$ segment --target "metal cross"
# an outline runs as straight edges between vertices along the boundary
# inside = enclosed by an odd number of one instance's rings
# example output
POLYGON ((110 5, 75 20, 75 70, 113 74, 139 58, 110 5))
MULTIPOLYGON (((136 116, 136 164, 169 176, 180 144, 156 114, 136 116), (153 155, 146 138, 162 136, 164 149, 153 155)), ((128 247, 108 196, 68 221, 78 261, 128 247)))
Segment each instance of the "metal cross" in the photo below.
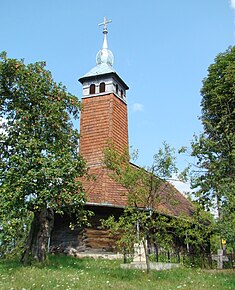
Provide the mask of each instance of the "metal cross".
POLYGON ((104 28, 103 29, 104 31, 107 30, 107 25, 106 27, 107 24, 112 22, 112 20, 107 20, 105 16, 104 18, 104 22, 103 22, 97 25, 102 26, 103 24, 104 28))

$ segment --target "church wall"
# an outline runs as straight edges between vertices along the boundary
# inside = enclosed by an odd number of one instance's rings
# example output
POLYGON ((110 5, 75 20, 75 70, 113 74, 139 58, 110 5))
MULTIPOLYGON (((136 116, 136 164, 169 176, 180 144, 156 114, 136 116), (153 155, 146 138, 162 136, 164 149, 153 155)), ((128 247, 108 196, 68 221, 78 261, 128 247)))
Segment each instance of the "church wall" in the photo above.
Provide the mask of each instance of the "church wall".
POLYGON ((110 215, 114 215, 116 217, 120 216, 124 209, 119 208, 103 206, 92 206, 92 205, 85 208, 91 211, 95 214, 90 218, 91 227, 83 226, 85 227, 80 227, 76 226, 73 228, 70 227, 70 222, 75 223, 75 216, 69 216, 65 213, 63 216, 56 214, 54 227, 51 238, 50 247, 50 251, 54 253, 68 253, 76 255, 76 253, 89 252, 95 253, 96 252, 115 252, 115 242, 114 238, 110 237, 108 230, 100 229, 101 223, 101 219, 107 219, 110 215))
POLYGON ((113 97, 113 112, 112 116, 113 120, 113 142, 117 148, 121 151, 128 148, 128 123, 127 108, 126 106, 120 99, 113 97))
POLYGON ((82 103, 83 105, 83 110, 81 114, 80 131, 81 131, 80 144, 80 151, 84 158, 87 160, 88 164, 93 164, 100 163, 103 155, 103 148, 105 147, 107 140, 111 137, 110 134, 110 99, 109 94, 105 96, 95 96, 97 97, 83 99, 82 103))
POLYGON ((112 140, 118 149, 122 150, 128 147, 128 135, 127 112, 127 105, 113 94, 106 94, 108 95, 96 96, 82 99, 83 108, 81 113, 80 130, 81 134, 80 141, 80 152, 90 165, 100 164, 102 161, 104 148, 107 146, 109 140, 112 140))

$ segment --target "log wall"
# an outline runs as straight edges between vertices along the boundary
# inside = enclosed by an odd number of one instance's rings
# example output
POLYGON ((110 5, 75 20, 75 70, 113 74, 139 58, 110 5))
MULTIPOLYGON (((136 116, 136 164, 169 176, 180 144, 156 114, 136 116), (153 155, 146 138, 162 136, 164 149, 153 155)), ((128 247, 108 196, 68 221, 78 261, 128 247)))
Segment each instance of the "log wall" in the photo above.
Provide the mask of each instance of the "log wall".
POLYGON ((80 227, 76 226, 72 229, 70 226, 70 222, 75 223, 75 217, 66 214, 62 215, 55 215, 55 222, 54 227, 51 238, 50 245, 50 251, 54 253, 69 253, 73 252, 73 254, 85 252, 91 252, 95 253, 100 252, 115 252, 115 242, 114 238, 110 237, 108 230, 102 229, 100 228, 101 224, 101 219, 107 219, 111 215, 117 217, 121 214, 123 210, 115 208, 102 206, 91 206, 86 208, 95 214, 90 219, 91 227, 80 227))

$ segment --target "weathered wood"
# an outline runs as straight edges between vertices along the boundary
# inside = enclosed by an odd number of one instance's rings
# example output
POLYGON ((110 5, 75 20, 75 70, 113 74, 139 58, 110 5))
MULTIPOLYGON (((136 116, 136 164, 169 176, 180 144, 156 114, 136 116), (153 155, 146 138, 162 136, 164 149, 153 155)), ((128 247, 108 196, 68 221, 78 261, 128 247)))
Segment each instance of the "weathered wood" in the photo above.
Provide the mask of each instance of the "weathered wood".
POLYGON ((51 239, 51 246, 50 248, 52 252, 68 252, 73 248, 73 253, 78 252, 91 251, 89 252, 104 251, 115 251, 115 239, 109 235, 109 230, 101 229, 101 219, 105 219, 112 214, 116 216, 122 214, 120 209, 107 208, 97 207, 88 208, 94 212, 94 214, 90 219, 91 227, 86 227, 80 228, 75 226, 73 230, 69 227, 70 223, 76 219, 65 214, 62 216, 56 215, 55 220, 55 224, 51 239))
POLYGON ((217 251, 217 255, 212 255, 212 259, 216 261, 217 263, 217 269, 223 269, 223 262, 227 262, 229 261, 228 257, 223 255, 223 251, 222 249, 218 249, 217 251))
POLYGON ((45 207, 39 212, 35 212, 34 215, 33 222, 32 220, 30 231, 24 252, 21 260, 24 265, 29 264, 32 260, 36 260, 40 262, 41 262, 45 261, 48 250, 48 243, 54 223, 54 213, 52 209, 49 209, 45 207))

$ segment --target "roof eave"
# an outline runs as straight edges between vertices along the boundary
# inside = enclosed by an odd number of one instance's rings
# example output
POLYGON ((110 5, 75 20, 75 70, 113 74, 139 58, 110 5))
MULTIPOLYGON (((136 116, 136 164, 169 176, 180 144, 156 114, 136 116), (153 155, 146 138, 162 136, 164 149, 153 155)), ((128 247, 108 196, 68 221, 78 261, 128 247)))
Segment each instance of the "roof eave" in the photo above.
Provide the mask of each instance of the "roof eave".
POLYGON ((84 76, 78 79, 78 80, 82 85, 85 81, 90 80, 94 80, 101 79, 106 76, 112 76, 117 79, 120 84, 122 85, 125 90, 128 90, 129 88, 126 83, 122 80, 116 72, 107 72, 109 73, 97 74, 88 76, 84 76))

